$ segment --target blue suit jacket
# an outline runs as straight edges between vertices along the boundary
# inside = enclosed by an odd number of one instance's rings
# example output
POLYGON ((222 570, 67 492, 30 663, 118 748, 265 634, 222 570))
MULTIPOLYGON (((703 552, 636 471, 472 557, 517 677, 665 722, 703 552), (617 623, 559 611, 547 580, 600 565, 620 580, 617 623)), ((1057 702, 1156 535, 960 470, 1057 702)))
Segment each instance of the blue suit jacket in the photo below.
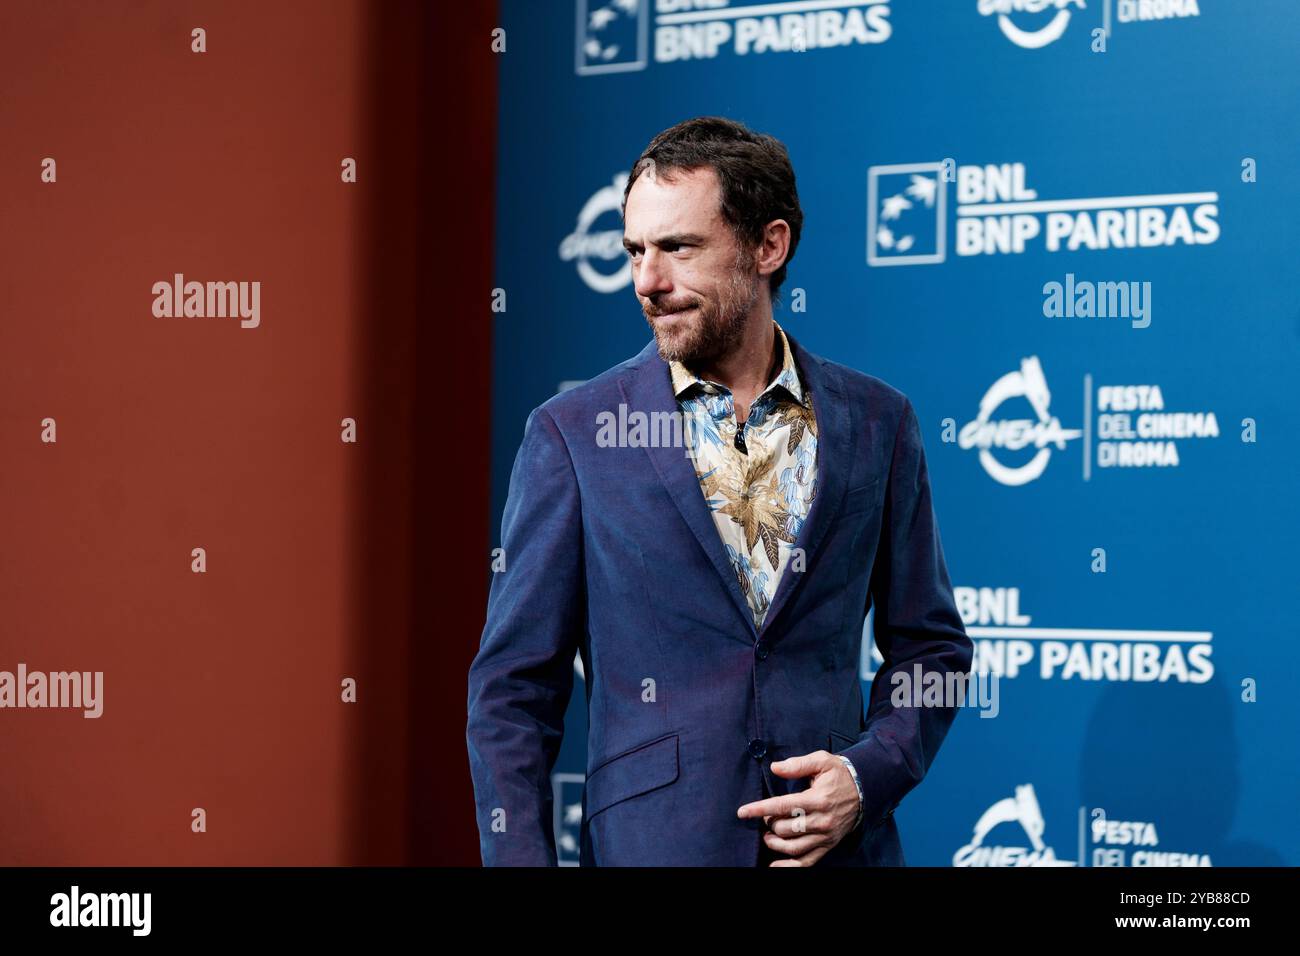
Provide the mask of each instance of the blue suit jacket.
POLYGON ((501 528, 506 568, 492 576, 485 629, 469 675, 467 740, 484 865, 556 865, 551 779, 579 653, 584 667, 589 723, 581 847, 582 865, 757 865, 763 820, 736 818, 741 804, 806 789, 810 781, 782 779, 770 771, 770 762, 823 749, 850 757, 864 789, 864 819, 818 865, 905 865, 893 810, 928 770, 956 714, 956 707, 895 708, 890 701, 894 671, 968 672, 973 651, 954 603, 932 507, 920 429, 908 398, 881 380, 806 352, 787 331, 802 380, 814 391, 818 436, 817 495, 795 545, 804 550, 805 570, 784 572, 760 631, 756 629, 684 447, 599 447, 597 417, 600 412, 677 412, 669 372, 652 339, 637 356, 533 409, 513 469, 501 528), (859 672, 863 619, 874 600, 876 642, 884 658, 864 714, 859 672))

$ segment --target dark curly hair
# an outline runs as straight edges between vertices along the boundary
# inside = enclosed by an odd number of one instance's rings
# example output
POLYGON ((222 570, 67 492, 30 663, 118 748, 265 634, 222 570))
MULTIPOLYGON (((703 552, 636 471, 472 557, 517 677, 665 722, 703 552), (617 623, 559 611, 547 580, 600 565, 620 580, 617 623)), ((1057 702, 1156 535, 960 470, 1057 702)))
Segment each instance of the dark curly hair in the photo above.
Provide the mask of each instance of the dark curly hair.
POLYGON ((770 294, 774 303, 800 239, 803 217, 797 193, 795 175, 785 146, 772 136, 751 131, 742 124, 722 117, 707 116, 689 119, 663 131, 653 138, 631 169, 624 192, 622 207, 624 214, 628 195, 639 175, 651 166, 668 181, 672 180, 671 169, 689 170, 706 166, 713 167, 720 183, 722 217, 731 227, 742 249, 753 249, 763 242, 765 225, 779 218, 790 224, 790 240, 787 258, 770 277, 770 294))

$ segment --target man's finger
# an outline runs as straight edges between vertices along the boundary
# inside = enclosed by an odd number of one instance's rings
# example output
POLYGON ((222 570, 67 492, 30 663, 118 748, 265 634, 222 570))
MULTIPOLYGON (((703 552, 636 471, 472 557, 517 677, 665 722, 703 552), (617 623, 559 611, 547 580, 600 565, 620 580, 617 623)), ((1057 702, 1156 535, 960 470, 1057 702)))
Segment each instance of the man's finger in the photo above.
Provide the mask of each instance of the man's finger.
POLYGON ((824 757, 830 754, 825 751, 817 751, 812 753, 788 758, 770 763, 770 768, 774 773, 783 778, 801 778, 811 776, 819 772, 825 766, 824 757))
POLYGON ((811 813, 806 811, 802 814, 797 814, 773 820, 769 826, 769 831, 781 837, 797 837, 807 833, 828 833, 832 822, 830 815, 821 813, 811 813))
POLYGON ((763 838, 767 846, 774 851, 785 854, 793 858, 801 857, 820 847, 825 847, 828 838, 823 833, 811 833, 792 838, 784 838, 767 832, 763 838))
POLYGON ((782 857, 770 863, 769 866, 796 867, 811 867, 824 856, 827 851, 823 849, 815 849, 812 851, 802 856, 796 857, 782 857))
POLYGON ((810 807, 810 798, 804 793, 786 795, 769 798, 743 805, 737 810, 737 816, 741 819, 760 816, 768 816, 781 817, 788 816, 797 808, 802 807, 806 812, 810 807))
POLYGON ((792 861, 797 863, 802 866, 812 866, 824 856, 828 853, 831 847, 827 846, 818 846, 801 856, 791 857, 792 861))

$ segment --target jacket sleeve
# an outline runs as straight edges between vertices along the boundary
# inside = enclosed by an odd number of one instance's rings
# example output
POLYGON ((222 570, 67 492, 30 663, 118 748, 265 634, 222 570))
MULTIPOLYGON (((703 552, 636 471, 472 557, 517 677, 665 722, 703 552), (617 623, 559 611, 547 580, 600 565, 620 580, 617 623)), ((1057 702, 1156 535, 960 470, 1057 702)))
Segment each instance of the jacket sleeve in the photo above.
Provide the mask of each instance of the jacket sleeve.
MULTIPOLYGON (((969 674, 974 649, 956 607, 933 510, 921 434, 910 400, 904 399, 885 495, 881 535, 869 586, 875 606, 874 632, 884 662, 872 682, 865 728, 856 744, 840 752, 854 763, 863 792, 864 818, 869 829, 884 822, 910 790, 924 778, 956 715, 960 699, 943 698, 943 706, 894 706, 895 674, 907 674, 908 705, 918 664, 922 675, 936 674, 948 687, 948 673, 969 674)), ((965 688, 964 676, 955 686, 965 688)))
POLYGON ((551 776, 563 736, 565 713, 574 684, 574 658, 586 625, 583 541, 579 489, 567 447, 552 417, 540 406, 529 415, 511 475, 502 524, 503 568, 492 575, 484 632, 469 672, 467 739, 483 865, 557 866, 551 776))

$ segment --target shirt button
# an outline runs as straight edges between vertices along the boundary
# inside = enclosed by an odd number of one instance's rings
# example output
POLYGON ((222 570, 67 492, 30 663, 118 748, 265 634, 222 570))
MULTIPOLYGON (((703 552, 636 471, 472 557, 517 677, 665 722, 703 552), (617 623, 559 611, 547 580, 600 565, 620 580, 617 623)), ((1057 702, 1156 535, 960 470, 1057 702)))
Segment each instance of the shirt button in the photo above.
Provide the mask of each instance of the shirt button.
POLYGON ((750 741, 749 746, 749 753, 756 759, 762 759, 767 751, 766 743, 761 739, 755 739, 750 741))

